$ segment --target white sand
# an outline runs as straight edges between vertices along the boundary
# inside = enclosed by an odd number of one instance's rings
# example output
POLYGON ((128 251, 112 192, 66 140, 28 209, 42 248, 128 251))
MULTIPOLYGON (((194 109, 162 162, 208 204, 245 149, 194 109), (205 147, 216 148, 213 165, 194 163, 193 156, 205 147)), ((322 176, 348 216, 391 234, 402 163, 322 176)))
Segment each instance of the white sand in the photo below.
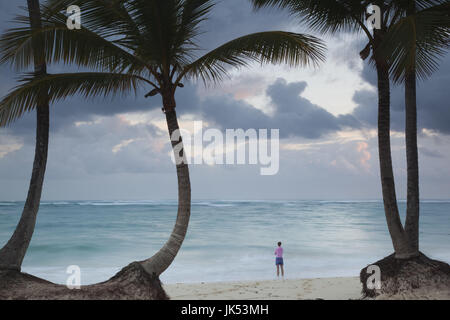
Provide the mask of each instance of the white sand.
POLYGON ((175 300, 231 300, 235 299, 250 300, 254 299, 269 300, 276 299, 287 300, 310 299, 335 299, 339 300, 358 299, 361 297, 361 285, 358 277, 353 277, 349 278, 328 278, 306 279, 266 280, 262 281, 242 282, 224 282, 192 284, 168 284, 163 286, 170 297, 175 300))

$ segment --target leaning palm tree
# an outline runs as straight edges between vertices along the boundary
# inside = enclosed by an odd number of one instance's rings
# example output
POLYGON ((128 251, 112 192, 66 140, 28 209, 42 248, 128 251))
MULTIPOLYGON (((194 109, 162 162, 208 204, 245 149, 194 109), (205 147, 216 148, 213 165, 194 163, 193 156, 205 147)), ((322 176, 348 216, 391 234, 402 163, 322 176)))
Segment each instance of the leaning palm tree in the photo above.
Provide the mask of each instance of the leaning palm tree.
POLYGON ((292 66, 318 65, 324 58, 325 47, 320 40, 312 36, 280 31, 255 33, 238 38, 202 55, 197 55, 200 49, 195 37, 200 33, 199 25, 207 16, 214 4, 212 0, 49 0, 43 10, 42 19, 43 29, 36 31, 26 26, 10 31, 3 43, 3 58, 19 67, 26 67, 29 63, 30 49, 29 42, 33 37, 45 43, 46 63, 68 63, 92 69, 92 72, 53 74, 42 76, 31 75, 25 78, 23 83, 1 101, 2 121, 9 123, 37 105, 37 92, 47 89, 51 102, 76 94, 81 94, 87 97, 120 93, 138 92, 139 87, 146 86, 150 89, 145 97, 159 95, 162 99, 162 109, 165 115, 170 139, 175 157, 178 182, 178 212, 174 229, 165 245, 152 257, 143 261, 132 263, 107 282, 85 288, 84 298, 95 292, 105 297, 120 298, 126 297, 124 291, 132 297, 147 298, 165 298, 159 282, 159 275, 169 267, 177 254, 185 238, 190 217, 191 201, 191 191, 188 166, 184 158, 184 152, 177 119, 175 93, 178 88, 183 88, 183 79, 200 79, 206 82, 218 82, 225 76, 229 67, 240 68, 251 62, 268 63, 286 63, 292 66), (69 30, 66 25, 67 18, 64 13, 69 5, 79 5, 82 13, 82 25, 80 30, 69 30), (142 290, 144 283, 156 289, 150 293, 142 290), (120 291, 110 290, 116 286, 120 286, 120 291))
POLYGON ((418 239, 419 235, 419 202, 417 136, 417 121, 415 101, 415 90, 416 70, 422 75, 429 75, 436 65, 435 60, 442 52, 442 46, 448 43, 448 1, 429 0, 365 1, 277 0, 252 0, 256 8, 271 6, 286 8, 312 28, 323 33, 350 32, 361 31, 368 37, 368 43, 361 53, 361 58, 365 60, 371 55, 370 60, 376 67, 378 79, 378 133, 380 173, 386 219, 395 252, 396 253, 375 263, 381 268, 383 285, 382 291, 376 292, 367 288, 367 267, 361 271, 361 280, 364 294, 371 295, 396 292, 400 282, 405 290, 432 285, 437 281, 450 286, 450 268, 448 264, 430 259, 419 253, 418 239), (390 143, 390 72, 396 81, 403 78, 405 82, 406 114, 406 136, 408 180, 407 216, 404 228, 401 222, 396 197, 390 143), (368 4, 376 4, 381 10, 380 28, 370 31, 365 24, 368 4), (415 10, 420 10, 420 14, 415 15, 415 10), (410 270, 409 274, 401 270, 410 270))
MULTIPOLYGON (((20 271, 22 263, 31 240, 34 230, 41 197, 48 154, 49 124, 49 97, 44 87, 43 89, 36 93, 36 104, 35 106, 37 117, 35 157, 34 160, 32 174, 28 191, 28 195, 24 207, 20 220, 12 236, 5 246, 0 251, 0 269, 12 269, 20 271)), ((41 77, 46 75, 46 69, 45 54, 43 48, 38 39, 31 39, 30 46, 32 49, 29 58, 34 65, 34 73, 36 77, 41 77)), ((41 28, 41 18, 38 0, 27 0, 30 30, 36 31, 41 28)), ((6 124, 5 109, 0 106, 0 127, 6 124)))

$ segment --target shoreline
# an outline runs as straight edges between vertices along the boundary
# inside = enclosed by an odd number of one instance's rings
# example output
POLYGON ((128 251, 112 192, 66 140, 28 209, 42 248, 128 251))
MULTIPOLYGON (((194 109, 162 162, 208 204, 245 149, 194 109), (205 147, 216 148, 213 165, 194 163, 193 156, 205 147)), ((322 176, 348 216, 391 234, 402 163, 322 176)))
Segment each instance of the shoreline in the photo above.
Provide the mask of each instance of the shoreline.
POLYGON ((361 285, 358 277, 337 277, 335 278, 288 279, 283 280, 279 279, 271 280, 249 281, 221 282, 187 283, 164 284, 163 287, 172 300, 299 300, 303 299, 312 300, 318 299, 331 300, 356 300, 361 299, 361 285))

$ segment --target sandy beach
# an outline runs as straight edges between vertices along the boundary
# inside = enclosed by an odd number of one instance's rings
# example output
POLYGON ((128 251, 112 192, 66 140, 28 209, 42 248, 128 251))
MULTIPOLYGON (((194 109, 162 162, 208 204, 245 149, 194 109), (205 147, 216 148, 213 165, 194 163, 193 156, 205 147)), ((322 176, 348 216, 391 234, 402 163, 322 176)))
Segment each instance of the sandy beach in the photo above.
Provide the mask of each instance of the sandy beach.
POLYGON ((244 300, 251 300, 255 299, 268 300, 287 300, 310 299, 340 300, 357 299, 361 299, 361 286, 358 277, 350 277, 346 278, 327 278, 305 279, 265 280, 261 281, 241 282, 226 282, 204 283, 189 284, 181 283, 163 285, 171 299, 178 300, 233 300, 237 299, 244 300))

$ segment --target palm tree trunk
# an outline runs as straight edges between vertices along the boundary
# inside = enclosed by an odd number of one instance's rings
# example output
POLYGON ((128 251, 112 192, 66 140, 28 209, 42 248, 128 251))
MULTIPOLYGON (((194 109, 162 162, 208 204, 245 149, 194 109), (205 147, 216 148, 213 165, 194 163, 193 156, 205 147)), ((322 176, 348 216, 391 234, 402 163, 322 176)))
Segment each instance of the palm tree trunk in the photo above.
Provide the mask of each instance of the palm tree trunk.
POLYGON ((419 210, 420 206, 419 199, 419 171, 418 158, 417 135, 417 117, 416 94, 416 75, 415 70, 406 73, 405 82, 405 104, 406 116, 405 131, 406 145, 407 167, 407 212, 405 224, 405 231, 411 248, 417 256, 419 253, 419 210))
MULTIPOLYGON (((419 212, 420 208, 419 193, 419 169, 418 158, 417 135, 417 114, 416 91, 416 72, 415 68, 405 70, 405 132, 406 146, 407 168, 407 206, 405 226, 405 230, 411 249, 415 255, 419 255, 419 212)), ((416 14, 416 1, 410 1, 407 11, 408 16, 416 14)), ((416 60, 415 51, 416 49, 414 45, 414 60, 416 60)))
POLYGON ((406 258, 410 257, 410 252, 403 227, 400 218, 397 204, 394 178, 392 164, 390 137, 390 91, 389 72, 387 64, 382 61, 376 61, 377 74, 378 78, 378 96, 379 100, 378 105, 378 137, 379 151, 380 171, 383 199, 386 218, 389 231, 397 258, 406 258))
MULTIPOLYGON (((43 91, 40 95, 36 111, 37 115, 36 140, 35 155, 32 174, 27 197, 20 220, 12 236, 5 246, 0 251, 0 269, 11 269, 20 271, 23 260, 31 240, 34 231, 37 215, 39 208, 47 162, 48 150, 49 128, 49 101, 47 92, 43 91)), ((31 27, 35 29, 41 28, 41 20, 38 0, 27 0, 31 27)), ((46 66, 43 52, 38 44, 33 43, 34 53, 35 75, 39 76, 46 73, 46 66)))
MULTIPOLYGON (((141 262, 144 268, 149 274, 158 276, 168 268, 173 261, 179 250, 185 238, 187 231, 190 217, 191 203, 191 190, 188 165, 185 161, 176 165, 178 184, 178 211, 175 226, 168 240, 165 244, 155 255, 148 259, 141 262)), ((175 102, 173 95, 168 99, 164 98, 164 107, 169 135, 176 160, 178 156, 184 157, 183 143, 181 138, 175 142, 172 138, 176 136, 176 132, 179 128, 175 107, 175 102)))

